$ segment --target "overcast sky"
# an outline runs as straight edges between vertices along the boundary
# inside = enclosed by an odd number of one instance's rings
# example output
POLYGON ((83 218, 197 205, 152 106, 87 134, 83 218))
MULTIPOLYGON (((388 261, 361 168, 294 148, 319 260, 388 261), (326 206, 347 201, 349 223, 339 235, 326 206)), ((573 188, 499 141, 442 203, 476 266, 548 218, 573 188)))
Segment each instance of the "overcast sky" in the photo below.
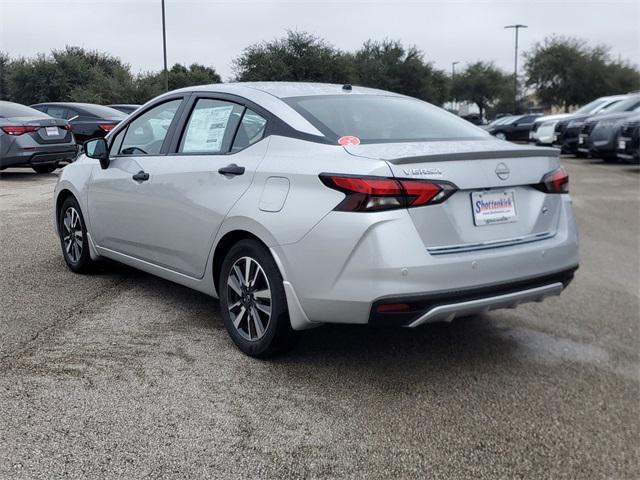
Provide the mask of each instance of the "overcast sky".
MULTIPOLYGON (((640 64, 640 1, 525 1, 372 1, 334 0, 312 1, 286 1, 252 0, 222 1, 206 0, 194 1, 166 0, 168 62, 189 64, 195 62, 215 67, 225 80, 233 75, 231 62, 248 44, 282 36, 287 29, 312 32, 343 50, 355 50, 367 39, 400 39, 404 44, 416 44, 437 67, 450 71, 452 61, 460 61, 459 68, 478 59, 495 61, 497 65, 511 71, 513 67, 513 30, 504 30, 504 24, 525 23, 530 27, 521 31, 520 46, 524 51, 546 36, 560 34, 580 37, 592 44, 605 44, 611 46, 613 55, 640 64)), ((15 56, 29 56, 70 45, 105 51, 122 58, 136 72, 162 69, 162 45, 160 0, 45 0, 0 0, 0 50, 15 56)))

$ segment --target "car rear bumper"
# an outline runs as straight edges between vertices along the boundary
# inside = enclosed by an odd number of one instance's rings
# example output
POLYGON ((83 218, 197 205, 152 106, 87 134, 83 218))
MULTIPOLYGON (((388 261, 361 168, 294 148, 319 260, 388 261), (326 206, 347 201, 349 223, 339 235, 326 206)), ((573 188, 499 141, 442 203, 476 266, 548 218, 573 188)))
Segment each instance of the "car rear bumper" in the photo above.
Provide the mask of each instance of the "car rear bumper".
MULTIPOLYGON (((456 302, 448 301, 446 305, 474 300, 474 289, 500 286, 501 292, 490 293, 489 297, 503 295, 505 287, 576 268, 579 262, 577 231, 568 194, 563 200, 557 228, 552 234, 534 242, 520 243, 446 254, 432 254, 426 248, 407 212, 401 210, 376 214, 376 220, 366 215, 338 212, 331 212, 310 232, 300 242, 272 247, 279 260, 285 278, 295 290, 300 306, 310 321, 324 323, 369 323, 374 304, 389 298, 415 298, 431 296, 436 292, 466 292, 471 297, 460 297, 456 302)), ((460 305, 460 310, 473 312, 502 305, 509 299, 497 298, 486 305, 460 305)), ((543 297, 551 292, 559 292, 555 285, 548 291, 534 291, 512 299, 514 304, 532 298, 543 297)), ((429 314, 429 307, 418 308, 420 314, 429 314)), ((525 286, 518 291, 545 286, 538 284, 533 287, 525 286)), ((552 280, 548 284, 556 284, 559 280, 552 280)))
POLYGON ((569 269, 549 275, 508 283, 454 291, 439 292, 423 296, 413 297, 390 297, 377 300, 372 306, 369 321, 370 325, 383 326, 397 326, 416 327, 423 324, 441 321, 451 321, 456 318, 465 316, 482 314, 494 309, 509 308, 514 308, 523 303, 541 301, 546 297, 558 295, 572 280, 577 266, 569 269), (382 311, 384 306, 403 305, 409 307, 399 311, 382 311))
POLYGON ((0 167, 4 168, 16 166, 30 166, 40 164, 59 162, 72 162, 75 158, 77 154, 77 149, 74 144, 73 146, 58 147, 52 148, 42 148, 31 150, 23 150, 17 153, 14 153, 0 159, 0 167))

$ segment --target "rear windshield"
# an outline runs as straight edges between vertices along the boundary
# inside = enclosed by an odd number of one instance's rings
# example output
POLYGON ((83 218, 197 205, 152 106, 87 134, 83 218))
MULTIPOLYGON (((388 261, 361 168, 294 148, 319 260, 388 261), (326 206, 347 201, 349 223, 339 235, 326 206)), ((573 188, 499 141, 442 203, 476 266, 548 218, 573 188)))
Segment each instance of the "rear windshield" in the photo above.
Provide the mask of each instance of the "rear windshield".
POLYGON ((45 118, 49 118, 49 116, 44 113, 30 107, 19 104, 8 102, 0 102, 0 118, 18 118, 22 117, 45 118))
MULTIPOLYGON (((127 117, 125 114, 113 108, 99 105, 89 105, 83 104, 75 109, 84 112, 96 117, 106 119, 121 120, 127 117)), ((74 107, 72 104, 70 107, 74 107)))
POLYGON ((602 113, 611 113, 620 112, 633 111, 640 103, 640 96, 631 96, 619 102, 614 105, 609 107, 602 111, 602 113))
POLYGON ((286 98, 285 101, 327 136, 332 137, 353 136, 358 137, 361 143, 378 143, 480 138, 485 138, 489 135, 483 130, 462 119, 439 108, 422 101, 405 97, 357 94, 349 95, 325 95, 286 98))
POLYGON ((574 112, 574 114, 585 114, 590 113, 604 104, 609 100, 603 99, 597 99, 583 106, 574 112))

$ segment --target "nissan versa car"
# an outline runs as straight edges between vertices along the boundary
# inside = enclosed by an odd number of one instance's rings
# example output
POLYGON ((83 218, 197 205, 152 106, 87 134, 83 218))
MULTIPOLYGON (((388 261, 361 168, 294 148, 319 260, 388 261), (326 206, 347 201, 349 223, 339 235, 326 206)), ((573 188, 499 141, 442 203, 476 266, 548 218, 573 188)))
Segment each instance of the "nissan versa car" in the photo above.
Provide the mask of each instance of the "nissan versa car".
POLYGON ((32 105, 33 108, 44 112, 53 117, 68 120, 77 142, 81 144, 92 138, 105 136, 109 132, 121 121, 128 115, 116 109, 105 106, 85 103, 65 102, 53 102, 51 103, 43 103, 32 105))
POLYGON ((55 223, 66 263, 74 272, 85 272, 101 257, 109 258, 218 297, 224 323, 235 344, 248 355, 264 357, 288 347, 298 331, 330 322, 412 327, 505 308, 559 294, 571 280, 578 265, 578 240, 565 169, 560 167, 558 150, 517 145, 497 139, 470 123, 423 101, 379 90, 341 85, 266 82, 227 84, 187 88, 167 93, 147 103, 104 138, 89 141, 78 160, 63 170, 55 189, 55 223))
POLYGON ((500 139, 512 141, 527 141, 529 138, 529 132, 536 118, 540 116, 540 114, 528 114, 524 115, 511 116, 507 120, 489 126, 485 129, 491 134, 500 139))
POLYGON ((140 105, 136 104, 111 104, 113 105, 108 105, 109 108, 112 108, 128 115, 135 111, 136 109, 140 107, 140 105))
POLYGON ((51 173, 58 167, 61 162, 68 162, 73 160, 77 154, 77 146, 67 121, 53 118, 35 109, 16 103, 4 101, 0 101, 0 170, 10 167, 30 167, 38 173, 51 173))

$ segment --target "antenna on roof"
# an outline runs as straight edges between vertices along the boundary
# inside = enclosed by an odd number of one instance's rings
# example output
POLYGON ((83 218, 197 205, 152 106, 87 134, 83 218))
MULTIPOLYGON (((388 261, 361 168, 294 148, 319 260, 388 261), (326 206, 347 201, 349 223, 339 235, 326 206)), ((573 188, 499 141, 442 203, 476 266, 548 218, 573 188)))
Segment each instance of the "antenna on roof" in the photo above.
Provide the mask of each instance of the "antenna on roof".
POLYGON ((352 89, 352 85, 350 84, 344 84, 342 87, 343 90, 347 91, 351 91, 352 89))

